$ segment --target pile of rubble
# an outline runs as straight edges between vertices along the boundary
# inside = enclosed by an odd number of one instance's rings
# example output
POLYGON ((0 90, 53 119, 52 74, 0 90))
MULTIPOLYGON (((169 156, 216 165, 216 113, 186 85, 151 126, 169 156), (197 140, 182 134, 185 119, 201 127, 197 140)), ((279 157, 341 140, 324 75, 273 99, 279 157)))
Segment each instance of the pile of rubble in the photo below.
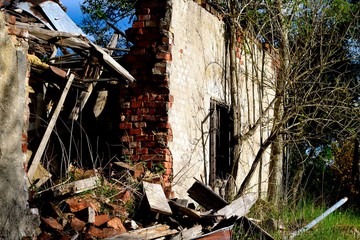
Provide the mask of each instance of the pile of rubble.
POLYGON ((231 239, 236 227, 236 234, 252 235, 260 239, 273 239, 270 235, 245 216, 257 199, 256 194, 249 194, 239 198, 229 204, 212 190, 197 180, 188 191, 189 196, 192 200, 190 204, 188 199, 167 199, 161 185, 161 176, 146 171, 141 165, 131 166, 123 162, 115 162, 110 168, 110 176, 105 176, 98 171, 81 169, 71 166, 68 174, 71 178, 51 188, 35 193, 32 202, 39 209, 41 218, 41 226, 37 230, 39 239, 177 239, 231 239), (200 204, 195 207, 194 201, 200 204))

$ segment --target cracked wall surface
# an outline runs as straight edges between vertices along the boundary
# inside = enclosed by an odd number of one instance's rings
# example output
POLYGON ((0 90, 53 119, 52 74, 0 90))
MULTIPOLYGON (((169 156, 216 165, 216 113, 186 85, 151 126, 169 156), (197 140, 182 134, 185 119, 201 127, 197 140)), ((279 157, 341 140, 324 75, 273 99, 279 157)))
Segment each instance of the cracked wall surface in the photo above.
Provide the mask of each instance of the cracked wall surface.
POLYGON ((31 236, 38 224, 36 217, 30 213, 29 207, 27 202, 28 198, 28 192, 26 184, 24 165, 26 158, 26 154, 22 147, 22 138, 25 125, 24 121, 27 110, 26 80, 28 71, 26 53, 27 55, 27 43, 8 34, 7 28, 5 22, 5 15, 0 11, 0 194, 0 239, 20 239, 25 236, 31 236))

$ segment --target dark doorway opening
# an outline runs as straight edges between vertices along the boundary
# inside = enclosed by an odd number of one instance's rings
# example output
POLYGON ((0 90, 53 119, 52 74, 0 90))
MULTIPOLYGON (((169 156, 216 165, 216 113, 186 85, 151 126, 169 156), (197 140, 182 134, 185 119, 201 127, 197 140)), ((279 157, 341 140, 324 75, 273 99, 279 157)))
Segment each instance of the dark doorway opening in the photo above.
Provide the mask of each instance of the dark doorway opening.
POLYGON ((215 186, 216 180, 225 180, 231 172, 231 134, 233 127, 233 123, 231 119, 230 108, 226 105, 213 100, 212 99, 210 107, 211 114, 210 119, 210 174, 209 178, 210 182, 210 186, 215 186))

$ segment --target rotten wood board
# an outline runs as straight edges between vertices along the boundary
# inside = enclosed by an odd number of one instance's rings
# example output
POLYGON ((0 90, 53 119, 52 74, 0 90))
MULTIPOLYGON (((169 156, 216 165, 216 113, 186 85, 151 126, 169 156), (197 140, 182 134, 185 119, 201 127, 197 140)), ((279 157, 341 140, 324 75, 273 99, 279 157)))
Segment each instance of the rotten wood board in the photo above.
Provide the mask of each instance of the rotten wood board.
POLYGON ((144 189, 150 208, 151 211, 161 213, 165 215, 172 215, 172 212, 165 195, 163 190, 160 184, 156 184, 143 181, 143 185, 144 189))
POLYGON ((100 180, 101 179, 97 176, 96 176, 94 177, 93 177, 76 181, 66 184, 58 186, 55 188, 53 190, 55 196, 60 196, 68 194, 75 194, 79 193, 96 188, 97 187, 100 180))
POLYGON ((34 182, 36 187, 40 187, 41 186, 48 180, 53 176, 40 164, 39 164, 36 169, 33 178, 34 182))
POLYGON ((74 74, 70 74, 68 80, 60 98, 56 108, 47 127, 47 128, 38 148, 34 157, 32 161, 32 163, 27 174, 28 174, 28 179, 29 183, 28 184, 29 186, 33 183, 34 179, 33 179, 36 169, 37 169, 43 154, 46 146, 50 137, 56 122, 64 103, 67 95, 70 89, 72 83, 74 79, 74 74))
POLYGON ((49 1, 46 1, 39 4, 42 10, 55 28, 56 30, 61 31, 67 32, 75 34, 79 34, 85 36, 84 32, 78 27, 57 3, 49 1))
POLYGON ((202 206, 208 210, 212 209, 217 211, 218 210, 228 205, 228 202, 227 202, 212 190, 199 181, 200 180, 194 179, 196 180, 192 186, 187 191, 190 197, 202 206))
POLYGON ((149 240, 158 238, 171 235, 178 233, 178 230, 172 229, 167 225, 159 224, 157 225, 146 228, 136 230, 127 232, 114 237, 108 238, 105 240, 135 240, 139 239, 144 240, 149 240))
MULTIPOLYGON (((77 120, 79 116, 79 114, 83 109, 96 85, 96 82, 88 83, 86 91, 82 91, 77 101, 75 106, 72 110, 71 115, 70 113, 69 119, 73 120, 77 120)), ((119 34, 113 34, 113 35, 108 45, 110 47, 115 47, 117 44, 119 38, 119 34)), ((102 70, 100 66, 98 67, 100 71, 94 71, 96 72, 94 78, 94 79, 98 79, 100 78, 102 74, 102 70)), ((106 53, 104 54, 107 54, 111 59, 111 56, 106 53)), ((93 44, 92 44, 93 47, 97 45, 93 44)), ((113 52, 111 51, 108 53, 110 54, 113 52)), ((85 78, 86 78, 90 76, 85 76, 85 78)))
POLYGON ((204 228, 200 225, 197 225, 193 227, 188 229, 184 229, 180 231, 177 235, 172 238, 172 240, 183 240, 190 239, 198 237, 202 235, 202 228, 204 228))
POLYGON ((133 83, 135 80, 135 78, 125 69, 100 47, 90 42, 89 43, 97 53, 101 56, 104 63, 106 65, 112 69, 120 75, 129 83, 133 83))
POLYGON ((171 207, 172 210, 173 208, 173 211, 177 211, 184 215, 185 215, 193 219, 200 219, 201 217, 201 216, 200 212, 183 206, 174 201, 170 200, 168 201, 171 207))
POLYGON ((241 217, 246 215, 250 210, 257 200, 258 196, 258 194, 254 193, 250 193, 240 197, 221 209, 220 208, 217 212, 218 215, 222 215, 226 218, 229 218, 233 216, 241 217))

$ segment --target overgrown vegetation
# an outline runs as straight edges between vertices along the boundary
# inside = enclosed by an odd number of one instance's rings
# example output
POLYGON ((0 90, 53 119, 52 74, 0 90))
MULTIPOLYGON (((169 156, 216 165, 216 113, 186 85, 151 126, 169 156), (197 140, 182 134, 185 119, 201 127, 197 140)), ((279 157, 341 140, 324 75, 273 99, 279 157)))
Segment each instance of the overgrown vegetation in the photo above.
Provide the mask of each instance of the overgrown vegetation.
MULTIPOLYGON (((246 177, 236 195, 240 195, 248 189, 250 181, 255 175, 257 167, 262 164, 262 158, 266 149, 271 150, 270 167, 270 175, 267 194, 270 200, 276 203, 280 196, 285 202, 289 199, 300 200, 299 192, 310 190, 309 186, 317 186, 318 174, 322 173, 321 189, 333 186, 332 178, 324 179, 326 170, 333 173, 334 166, 344 167, 344 164, 337 164, 333 153, 338 150, 333 146, 344 146, 345 141, 354 143, 354 149, 358 148, 359 129, 359 62, 358 58, 359 44, 359 12, 360 6, 357 1, 308 1, 300 0, 282 1, 223 0, 211 2, 224 12, 228 26, 229 49, 235 49, 237 40, 240 35, 242 47, 247 49, 248 61, 256 61, 256 51, 246 39, 250 36, 255 36, 258 42, 268 49, 277 49, 278 61, 277 83, 272 83, 265 74, 251 75, 239 68, 234 55, 230 58, 230 75, 232 79, 232 106, 234 114, 240 108, 237 85, 241 75, 245 75, 245 81, 249 83, 260 83, 260 89, 269 88, 274 89, 275 97, 269 107, 256 109, 255 103, 252 111, 259 111, 259 116, 252 126, 242 126, 241 116, 234 115, 235 125, 233 167, 232 177, 236 179, 242 144, 259 129, 267 125, 272 125, 271 133, 262 139, 261 146, 251 167, 250 173, 246 177), (268 108, 274 111, 273 118, 266 118, 268 108)), ((357 183, 359 156, 354 154, 345 161, 352 171, 347 173, 357 183)), ((252 64, 251 72, 264 72, 256 64, 252 64)), ((317 197, 325 191, 314 191, 310 193, 317 197)), ((322 195, 336 199, 341 195, 322 195)), ((234 191, 233 187, 229 186, 229 192, 234 191)), ((345 168, 339 171, 346 174, 345 168)), ((258 99, 262 101, 261 92, 258 99)))
MULTIPOLYGON (((274 207, 270 202, 259 202, 250 212, 249 217, 256 219, 263 219, 259 225, 276 239, 283 239, 289 236, 293 232, 300 229, 308 224, 327 210, 329 206, 325 205, 321 202, 302 200, 294 207, 289 207, 289 205, 285 205, 278 207, 274 207)), ((357 212, 343 207, 335 211, 309 230, 300 234, 295 238, 296 240, 307 239, 345 239, 352 240, 359 239, 360 235, 360 221, 357 212)), ((245 233, 242 231, 235 231, 233 235, 233 239, 258 239, 251 232, 245 233), (241 238, 246 234, 247 234, 245 238, 241 238)))

